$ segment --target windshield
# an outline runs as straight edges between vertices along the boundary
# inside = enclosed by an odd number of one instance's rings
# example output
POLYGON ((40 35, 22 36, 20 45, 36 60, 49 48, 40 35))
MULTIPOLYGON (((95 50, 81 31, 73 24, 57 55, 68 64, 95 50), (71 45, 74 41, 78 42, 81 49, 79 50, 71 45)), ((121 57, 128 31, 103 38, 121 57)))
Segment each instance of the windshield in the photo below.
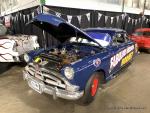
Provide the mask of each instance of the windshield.
POLYGON ((93 46, 100 46, 98 44, 94 42, 87 39, 88 38, 78 37, 71 37, 69 40, 70 43, 79 43, 93 46))
POLYGON ((150 32, 148 31, 141 32, 139 31, 137 32, 135 32, 134 35, 137 36, 145 36, 150 37, 150 32))
POLYGON ((136 32, 132 34, 135 36, 142 36, 143 34, 143 32, 136 32))
POLYGON ((111 41, 111 36, 110 35, 106 33, 94 32, 88 32, 89 35, 102 46, 105 47, 109 45, 111 41))
POLYGON ((146 31, 148 32, 143 32, 143 36, 145 36, 150 37, 150 32, 146 31))

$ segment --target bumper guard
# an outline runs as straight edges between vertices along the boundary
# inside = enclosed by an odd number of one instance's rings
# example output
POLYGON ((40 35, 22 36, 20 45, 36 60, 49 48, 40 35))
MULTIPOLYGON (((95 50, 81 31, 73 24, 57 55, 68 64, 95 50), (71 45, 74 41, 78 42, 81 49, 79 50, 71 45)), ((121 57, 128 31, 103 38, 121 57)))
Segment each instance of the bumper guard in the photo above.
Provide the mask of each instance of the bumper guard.
MULTIPOLYGON (((42 93, 46 93, 52 95, 55 100, 57 97, 58 97, 69 100, 77 100, 82 97, 84 92, 82 91, 70 91, 62 89, 55 87, 50 86, 45 84, 40 80, 39 80, 36 78, 30 75, 25 71, 23 71, 23 76, 24 80, 27 80, 29 86, 36 91, 41 94, 42 93)), ((66 86, 69 87, 73 88, 75 86, 73 85, 71 86, 66 86)))

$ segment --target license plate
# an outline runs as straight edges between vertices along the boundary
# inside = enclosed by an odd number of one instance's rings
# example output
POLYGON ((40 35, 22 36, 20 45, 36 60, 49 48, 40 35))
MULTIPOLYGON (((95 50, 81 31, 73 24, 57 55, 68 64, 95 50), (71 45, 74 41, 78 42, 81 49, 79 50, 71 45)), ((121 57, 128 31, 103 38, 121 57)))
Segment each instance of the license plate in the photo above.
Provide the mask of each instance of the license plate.
POLYGON ((36 91, 40 93, 42 93, 41 90, 40 84, 36 81, 31 79, 30 81, 29 79, 29 86, 36 91))

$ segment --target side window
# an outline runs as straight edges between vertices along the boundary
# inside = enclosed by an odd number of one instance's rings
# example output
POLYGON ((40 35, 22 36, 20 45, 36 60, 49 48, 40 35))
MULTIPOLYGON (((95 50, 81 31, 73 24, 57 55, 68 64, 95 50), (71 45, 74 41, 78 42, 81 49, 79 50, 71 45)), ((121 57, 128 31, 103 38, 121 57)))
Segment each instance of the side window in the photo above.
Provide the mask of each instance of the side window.
POLYGON ((127 43, 129 40, 130 40, 127 33, 124 33, 124 38, 127 43))
POLYGON ((113 38, 113 45, 119 45, 123 43, 127 42, 127 37, 126 39, 127 36, 123 33, 117 33, 113 38))
POLYGON ((71 37, 69 40, 69 42, 74 43, 72 42, 79 43, 88 44, 89 46, 89 44, 93 46, 100 46, 98 44, 85 38, 81 37, 77 38, 78 37, 71 37))
POLYGON ((150 32, 146 32, 148 31, 144 32, 143 31, 143 35, 149 37, 150 37, 150 32))
POLYGON ((136 32, 134 33, 133 34, 133 35, 138 36, 142 36, 143 34, 143 32, 136 32))

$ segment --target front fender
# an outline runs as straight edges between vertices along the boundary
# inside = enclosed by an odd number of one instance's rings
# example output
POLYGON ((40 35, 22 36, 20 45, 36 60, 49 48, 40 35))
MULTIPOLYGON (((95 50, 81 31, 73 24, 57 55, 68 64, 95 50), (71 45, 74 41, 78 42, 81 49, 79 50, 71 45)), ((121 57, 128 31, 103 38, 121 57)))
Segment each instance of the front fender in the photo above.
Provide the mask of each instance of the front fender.
POLYGON ((73 67, 75 72, 74 78, 71 81, 70 79, 70 83, 76 85, 80 86, 80 90, 84 90, 87 82, 93 73, 100 70, 105 70, 103 71, 107 74, 105 75, 108 75, 109 65, 109 60, 108 56, 109 57, 107 52, 103 52, 105 53, 98 53, 97 55, 86 57, 77 61, 76 62, 71 64, 71 67, 73 67), (93 64, 95 63, 95 60, 99 60, 100 58, 100 63, 97 65, 93 64))

